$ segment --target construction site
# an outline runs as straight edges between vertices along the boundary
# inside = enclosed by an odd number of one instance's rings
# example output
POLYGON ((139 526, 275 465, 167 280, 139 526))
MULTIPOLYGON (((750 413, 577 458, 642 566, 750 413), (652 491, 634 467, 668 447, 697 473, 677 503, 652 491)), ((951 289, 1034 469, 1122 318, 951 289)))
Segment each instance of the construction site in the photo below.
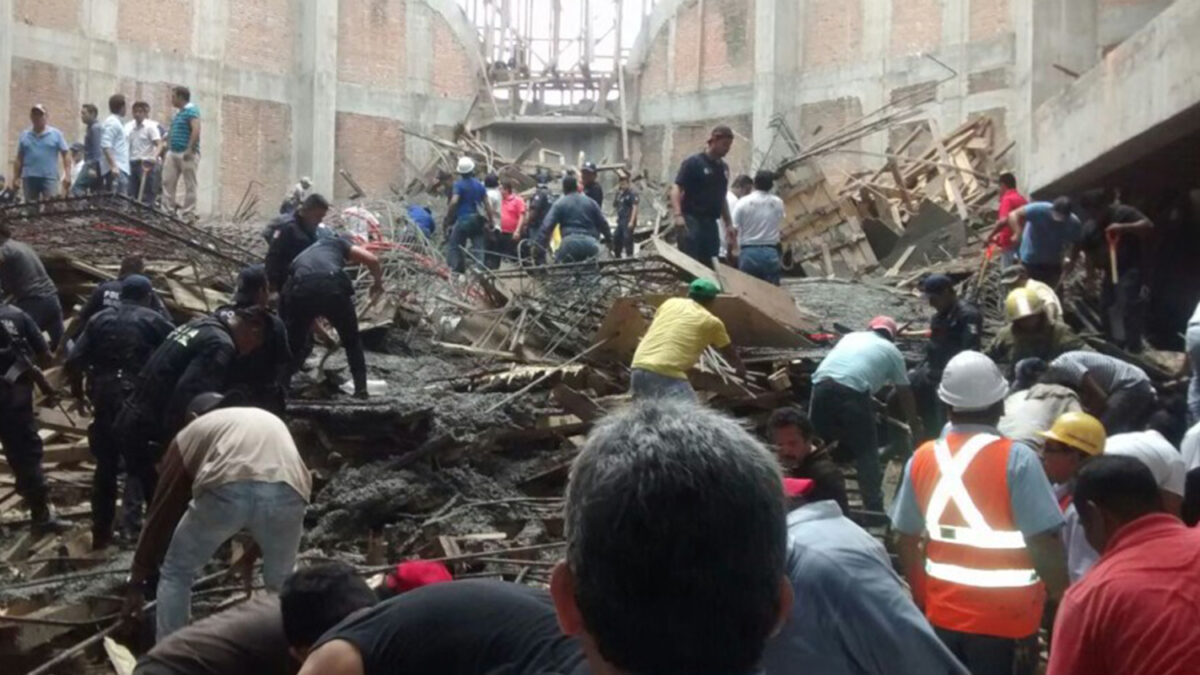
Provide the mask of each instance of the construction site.
MULTIPOLYGON (((150 118, 170 127, 172 86, 187 85, 204 123, 193 218, 171 213, 160 203, 101 192, 0 206, 0 220, 37 253, 57 288, 69 336, 88 297, 134 253, 177 326, 232 304, 240 269, 263 262, 269 248, 262 231, 301 176, 332 203, 323 225, 352 236, 380 262, 384 293, 376 296, 366 268, 351 273, 371 395, 353 398, 346 349, 323 339, 289 385, 282 415, 313 478, 297 565, 344 561, 373 584, 405 560, 441 561, 457 579, 497 579, 544 588, 565 550, 564 495, 573 462, 596 422, 631 405, 631 362, 660 305, 705 278, 721 288, 708 310, 725 324, 745 370, 708 348, 687 376, 701 404, 728 414, 769 444, 768 416, 786 405, 809 410, 814 372, 842 337, 884 314, 900 325, 893 338, 910 369, 925 361, 932 310, 922 292, 924 280, 942 274, 981 314, 983 347, 1007 326, 1005 264, 993 243, 1006 173, 1033 202, 1100 194, 1139 210, 1156 225, 1142 350, 1114 338, 1099 274, 1110 268, 1109 252, 1061 280, 1062 319, 1089 349, 1135 366, 1149 375, 1164 410, 1185 419, 1189 377, 1184 335, 1200 294, 1200 0, 50 0, 0 0, 0 165, 10 172, 33 104, 71 141, 84 138, 77 111, 118 93, 150 104, 150 118), (604 252, 596 262, 556 264, 518 253, 488 265, 470 254, 461 274, 447 262, 448 210, 463 157, 528 198, 591 165, 607 195, 625 178, 640 197, 631 258, 604 252), (733 132, 728 178, 770 171, 785 214, 779 229, 780 285, 746 274, 731 260, 702 262, 688 253, 674 222, 671 192, 681 165, 723 124, 733 132), (413 220, 413 207, 432 213, 433 234, 413 220)), ((59 352, 44 374, 60 397, 37 392, 35 407, 50 500, 69 531, 39 535, 8 463, 0 465, 0 673, 128 673, 154 643, 154 620, 127 621, 121 606, 137 540, 93 551, 91 418, 65 398, 70 384, 59 352)), ((227 610, 263 588, 262 578, 232 579, 249 542, 241 535, 221 548, 192 585, 192 620, 227 610)), ((895 400, 876 402, 886 508, 890 508, 917 439, 895 400)), ((850 518, 877 538, 897 561, 888 513, 865 508, 854 462, 846 462, 850 518)), ((615 228, 617 208, 609 198, 599 205, 615 228)))

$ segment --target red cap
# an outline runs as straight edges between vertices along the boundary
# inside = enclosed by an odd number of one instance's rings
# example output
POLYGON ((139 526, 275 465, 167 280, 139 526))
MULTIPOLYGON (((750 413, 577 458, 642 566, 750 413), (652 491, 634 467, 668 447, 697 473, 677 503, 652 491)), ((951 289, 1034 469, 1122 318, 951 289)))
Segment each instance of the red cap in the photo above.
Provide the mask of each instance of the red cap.
POLYGON ((439 562, 418 560, 399 563, 393 572, 387 575, 385 583, 389 589, 397 593, 403 593, 430 584, 453 581, 453 577, 445 565, 439 562))
POLYGON ((894 338, 898 332, 898 326, 896 322, 892 317, 884 316, 878 316, 869 321, 868 328, 871 330, 884 330, 888 332, 890 336, 894 338))
POLYGON ((809 479, 783 478, 783 483, 785 495, 789 498, 793 498, 802 497, 812 490, 814 486, 814 481, 809 479))

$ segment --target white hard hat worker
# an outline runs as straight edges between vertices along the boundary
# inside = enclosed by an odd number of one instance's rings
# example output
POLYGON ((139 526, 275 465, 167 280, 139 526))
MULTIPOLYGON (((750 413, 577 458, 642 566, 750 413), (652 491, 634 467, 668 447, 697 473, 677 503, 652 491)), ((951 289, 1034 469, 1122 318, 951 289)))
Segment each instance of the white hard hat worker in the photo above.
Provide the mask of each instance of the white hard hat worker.
POLYGON ((961 352, 949 361, 944 370, 941 383, 938 390, 939 399, 953 410, 959 412, 973 412, 984 411, 1004 401, 1009 389, 1008 383, 995 363, 988 357, 980 352, 968 350, 961 352))
POLYGON ((473 159, 467 156, 464 156, 459 159, 457 167, 457 172, 461 175, 469 175, 475 173, 476 165, 473 159))

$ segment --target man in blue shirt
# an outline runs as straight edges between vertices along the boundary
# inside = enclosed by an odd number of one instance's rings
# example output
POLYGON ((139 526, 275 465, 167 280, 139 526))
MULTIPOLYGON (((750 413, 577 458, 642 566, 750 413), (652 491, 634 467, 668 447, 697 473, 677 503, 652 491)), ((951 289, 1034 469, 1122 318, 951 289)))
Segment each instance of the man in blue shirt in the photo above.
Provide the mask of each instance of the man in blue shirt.
POLYGON ((482 182, 474 177, 475 163, 470 157, 463 156, 458 163, 457 170, 460 177, 454 184, 445 223, 447 227, 453 226, 448 239, 447 248, 447 262, 452 271, 461 273, 466 269, 462 249, 465 244, 470 243, 470 250, 476 261, 481 263, 484 259, 486 232, 493 227, 497 217, 488 201, 486 190, 482 182), (486 216, 480 213, 481 204, 486 216))
POLYGON ((547 250, 557 224, 562 239, 555 257, 555 263, 564 264, 582 262, 596 259, 600 253, 599 238, 607 242, 611 240, 611 231, 599 205, 591 198, 578 191, 578 185, 574 176, 567 176, 562 180, 563 195, 553 205, 544 220, 538 234, 538 243, 547 250))
POLYGON ((1019 256, 1030 277, 1053 287, 1057 286, 1064 272, 1063 257, 1069 253, 1068 267, 1073 264, 1077 253, 1077 246, 1082 238, 1082 223, 1072 212, 1070 198, 1063 196, 1052 202, 1033 202, 1014 211, 1009 215, 1009 225, 1013 232, 1015 240, 1020 242, 1019 256))
POLYGON ((126 98, 121 94, 114 94, 109 100, 110 114, 103 123, 101 134, 101 170, 104 190, 120 194, 127 193, 130 172, 129 151, 129 142, 125 130, 123 118, 127 108, 126 98))
POLYGON ((69 147, 58 129, 47 124, 47 111, 42 104, 33 105, 30 113, 31 127, 22 132, 19 138, 16 166, 16 178, 21 180, 26 203, 58 196, 61 188, 65 191, 69 186, 70 166, 68 156, 69 147))
POLYGON ((185 219, 193 219, 195 214, 197 189, 196 172, 200 154, 201 121, 199 109, 190 100, 190 91, 187 87, 177 86, 172 89, 172 105, 179 110, 171 122, 163 171, 163 204, 168 211, 178 210, 179 215, 185 219), (179 178, 183 179, 185 195, 182 204, 177 202, 176 195, 179 178))
POLYGON ((71 195, 76 196, 86 194, 100 187, 101 170, 100 165, 102 154, 101 144, 103 127, 98 120, 98 108, 92 104, 82 104, 80 111, 80 119, 85 127, 84 140, 82 144, 83 158, 83 166, 76 176, 72 175, 71 195))

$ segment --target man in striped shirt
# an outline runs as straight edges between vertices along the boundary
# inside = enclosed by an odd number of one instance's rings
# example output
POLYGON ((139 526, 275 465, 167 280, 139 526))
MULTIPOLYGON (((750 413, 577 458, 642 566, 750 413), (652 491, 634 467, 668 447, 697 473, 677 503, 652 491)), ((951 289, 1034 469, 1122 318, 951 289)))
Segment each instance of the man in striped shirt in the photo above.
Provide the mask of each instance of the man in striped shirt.
POLYGON ((168 211, 177 211, 183 219, 191 220, 195 218, 197 186, 196 172, 200 154, 201 123, 199 110, 190 100, 190 91, 187 87, 177 86, 172 89, 172 104, 178 111, 170 125, 163 177, 163 197, 164 205, 168 211), (185 195, 182 203, 177 202, 176 192, 180 178, 183 179, 185 195))
POLYGON ((1147 374, 1138 367, 1116 358, 1091 351, 1071 351, 1054 358, 1042 380, 1075 388, 1085 409, 1100 418, 1109 435, 1139 431, 1150 414, 1157 400, 1156 392, 1147 374))

